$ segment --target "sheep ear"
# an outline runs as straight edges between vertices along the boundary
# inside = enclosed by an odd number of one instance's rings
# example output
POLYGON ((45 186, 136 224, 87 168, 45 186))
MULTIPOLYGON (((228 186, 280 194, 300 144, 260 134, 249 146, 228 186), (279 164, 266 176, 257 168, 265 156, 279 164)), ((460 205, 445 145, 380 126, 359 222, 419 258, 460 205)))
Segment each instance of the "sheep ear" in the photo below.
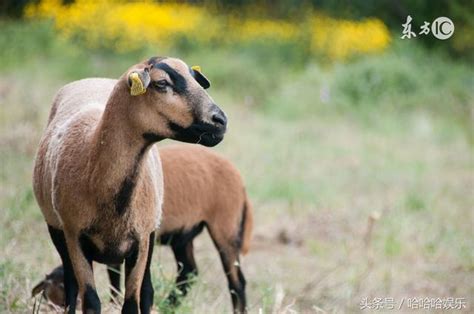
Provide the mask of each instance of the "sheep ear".
POLYGON ((201 67, 199 66, 192 66, 191 69, 191 73, 192 75, 201 86, 205 89, 209 88, 210 86, 211 85, 209 80, 202 74, 201 67))
POLYGON ((45 281, 44 280, 42 281, 35 286, 32 290, 32 297, 36 296, 36 295, 44 290, 45 281))
POLYGON ((149 71, 146 67, 144 70, 136 71, 131 72, 128 77, 128 83, 130 88, 130 92, 132 96, 137 96, 145 93, 150 82, 150 78, 149 71))

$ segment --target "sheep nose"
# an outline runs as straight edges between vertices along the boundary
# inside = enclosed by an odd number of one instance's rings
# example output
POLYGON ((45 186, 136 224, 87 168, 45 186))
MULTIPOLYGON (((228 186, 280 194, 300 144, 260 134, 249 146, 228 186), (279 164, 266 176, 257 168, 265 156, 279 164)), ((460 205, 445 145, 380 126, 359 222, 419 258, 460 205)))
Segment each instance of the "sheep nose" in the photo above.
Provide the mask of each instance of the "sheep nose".
POLYGON ((217 109, 212 115, 211 120, 219 127, 226 127, 227 121, 227 119, 223 111, 218 108, 217 109))

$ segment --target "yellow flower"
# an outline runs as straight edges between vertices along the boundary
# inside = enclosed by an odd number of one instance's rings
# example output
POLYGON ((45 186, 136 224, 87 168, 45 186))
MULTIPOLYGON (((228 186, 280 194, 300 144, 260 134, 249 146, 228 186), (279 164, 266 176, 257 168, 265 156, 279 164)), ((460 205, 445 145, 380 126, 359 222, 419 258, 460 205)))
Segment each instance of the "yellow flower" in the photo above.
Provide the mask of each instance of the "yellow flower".
POLYGON ((314 16, 312 25, 313 34, 311 40, 311 48, 314 53, 323 53, 333 60, 344 59, 357 54, 366 54, 379 52, 386 48, 390 42, 390 34, 388 29, 379 19, 368 19, 361 21, 337 20, 323 16, 314 16))
POLYGON ((107 48, 122 52, 134 50, 151 45, 167 48, 183 38, 195 43, 205 45, 215 42, 222 44, 237 44, 254 42, 299 44, 305 37, 313 55, 325 55, 332 60, 343 60, 355 55, 381 52, 390 44, 390 34, 386 26, 380 20, 371 18, 361 21, 335 19, 315 12, 306 24, 266 18, 245 17, 239 19, 213 14, 205 7, 179 3, 157 3, 153 1, 130 2, 117 0, 77 0, 69 5, 62 4, 62 0, 42 0, 37 4, 28 6, 24 14, 31 18, 49 18, 54 20, 54 24, 60 35, 70 39, 80 40, 87 48, 107 48))
POLYGON ((230 28, 234 30, 230 33, 234 36, 235 40, 244 42, 253 41, 257 41, 262 39, 273 40, 284 42, 293 41, 298 31, 296 25, 287 22, 261 19, 247 19, 242 21, 232 20, 230 26, 230 28))

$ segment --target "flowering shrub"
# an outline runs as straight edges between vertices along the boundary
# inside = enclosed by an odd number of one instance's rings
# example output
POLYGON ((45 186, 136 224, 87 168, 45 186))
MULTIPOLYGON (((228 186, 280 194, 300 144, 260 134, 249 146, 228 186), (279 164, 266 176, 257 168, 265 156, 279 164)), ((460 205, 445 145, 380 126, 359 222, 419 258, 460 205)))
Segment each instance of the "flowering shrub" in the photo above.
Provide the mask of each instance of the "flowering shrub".
POLYGON ((315 53, 322 52, 331 59, 345 59, 353 55, 360 54, 367 54, 381 51, 386 48, 390 41, 390 35, 386 26, 378 19, 372 18, 357 22, 345 20, 337 20, 320 15, 312 18, 312 28, 311 51, 315 53))
POLYGON ((62 5, 62 0, 43 0, 37 5, 29 6, 25 11, 27 17, 53 18, 58 32, 67 38, 80 38, 89 48, 110 48, 122 52, 140 48, 147 43, 163 45, 169 43, 175 38, 193 33, 195 28, 209 18, 205 10, 193 6, 182 4, 158 4, 148 1, 130 3, 121 1, 115 1, 99 0, 95 1, 87 0, 78 0, 70 5, 62 5))
POLYGON ((246 17, 239 19, 212 13, 204 7, 179 3, 158 3, 150 1, 128 2, 117 0, 76 0, 73 4, 63 5, 61 0, 42 0, 38 4, 28 6, 25 13, 29 18, 51 18, 60 35, 65 37, 79 40, 90 48, 107 48, 122 52, 138 49, 150 44, 165 47, 172 45, 183 38, 198 44, 243 44, 255 42, 295 44, 300 45, 304 42, 312 54, 325 56, 332 60, 343 60, 358 54, 376 53, 385 49, 390 41, 390 35, 386 26, 379 19, 368 19, 361 21, 342 20, 315 13, 308 20, 300 23, 271 19, 246 17))

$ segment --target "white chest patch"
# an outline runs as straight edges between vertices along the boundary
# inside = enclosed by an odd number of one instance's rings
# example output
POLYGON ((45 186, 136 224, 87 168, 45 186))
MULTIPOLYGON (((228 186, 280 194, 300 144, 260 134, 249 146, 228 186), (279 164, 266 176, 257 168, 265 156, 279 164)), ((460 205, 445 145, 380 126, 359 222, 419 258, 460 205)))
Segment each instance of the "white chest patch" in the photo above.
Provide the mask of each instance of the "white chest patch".
POLYGON ((160 227, 162 215, 162 210, 164 190, 163 178, 161 160, 159 156, 158 150, 154 147, 152 147, 150 153, 148 157, 148 161, 150 169, 150 174, 153 184, 156 200, 156 208, 155 225, 155 229, 158 229, 160 227))

